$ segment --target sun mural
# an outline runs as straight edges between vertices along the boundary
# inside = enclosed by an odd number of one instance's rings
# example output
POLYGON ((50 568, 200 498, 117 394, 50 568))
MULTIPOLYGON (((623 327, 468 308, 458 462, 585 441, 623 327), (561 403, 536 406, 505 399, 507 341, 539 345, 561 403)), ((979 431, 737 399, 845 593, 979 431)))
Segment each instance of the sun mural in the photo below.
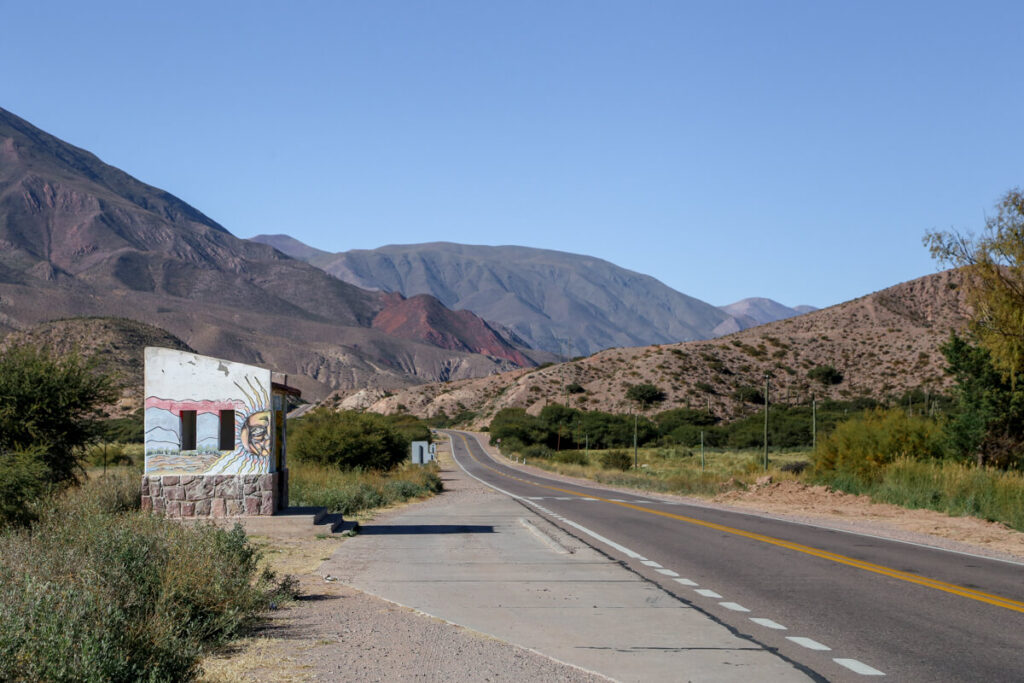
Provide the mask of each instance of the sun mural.
POLYGON ((203 400, 176 400, 153 397, 146 398, 146 474, 260 474, 269 472, 272 444, 270 398, 266 389, 259 380, 246 376, 244 385, 234 382, 244 399, 203 400), (185 410, 196 412, 197 433, 195 450, 182 451, 182 414, 185 410), (234 448, 230 450, 219 450, 220 414, 228 410, 234 411, 234 448))

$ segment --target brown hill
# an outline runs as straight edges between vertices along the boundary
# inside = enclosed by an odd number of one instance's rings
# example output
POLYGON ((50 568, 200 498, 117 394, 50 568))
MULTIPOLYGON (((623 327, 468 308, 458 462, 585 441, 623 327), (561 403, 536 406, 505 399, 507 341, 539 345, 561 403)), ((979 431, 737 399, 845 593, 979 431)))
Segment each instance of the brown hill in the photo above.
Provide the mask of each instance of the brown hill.
MULTIPOLYGON (((58 317, 111 316, 135 319, 166 329, 201 353, 265 365, 290 374, 310 397, 317 398, 338 387, 371 386, 394 388, 428 380, 477 376, 517 366, 511 359, 475 354, 476 339, 464 340, 460 351, 434 345, 427 330, 401 339, 372 327, 373 320, 396 302, 383 293, 363 290, 261 244, 238 239, 217 223, 170 194, 141 182, 0 108, 0 335, 58 317)), ((456 340, 460 329, 438 329, 435 336, 456 340)), ((405 329, 395 322, 400 313, 389 313, 394 328, 405 329)))
POLYGON ((581 360, 533 370, 521 370, 485 378, 415 387, 365 404, 368 408, 386 414, 404 408, 420 415, 456 414, 464 410, 478 411, 482 425, 499 409, 516 405, 536 414, 546 403, 566 401, 574 407, 615 411, 631 409, 624 397, 628 385, 649 382, 665 390, 669 398, 659 409, 686 406, 711 409, 712 413, 728 419, 758 409, 741 398, 745 387, 763 388, 765 372, 771 376, 771 400, 795 403, 811 398, 850 398, 862 396, 884 399, 915 389, 937 392, 949 386, 938 346, 966 322, 966 310, 957 272, 948 271, 913 280, 827 309, 749 329, 719 339, 656 346, 606 350, 581 360), (808 375, 815 367, 831 365, 844 376, 839 384, 825 385, 808 375), (575 395, 564 389, 574 382, 584 389, 575 395))

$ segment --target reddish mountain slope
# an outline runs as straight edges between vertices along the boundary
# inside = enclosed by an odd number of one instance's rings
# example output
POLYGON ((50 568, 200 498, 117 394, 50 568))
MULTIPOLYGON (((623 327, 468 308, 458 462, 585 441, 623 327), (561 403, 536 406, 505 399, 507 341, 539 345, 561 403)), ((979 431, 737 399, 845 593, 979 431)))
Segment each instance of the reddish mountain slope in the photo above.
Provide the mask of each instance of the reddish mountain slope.
POLYGON ((442 348, 486 355, 507 360, 521 367, 527 367, 535 364, 509 343, 482 319, 469 311, 453 311, 445 307, 434 297, 427 295, 418 295, 407 299, 397 294, 391 294, 387 305, 373 320, 372 327, 393 336, 426 343, 442 348))

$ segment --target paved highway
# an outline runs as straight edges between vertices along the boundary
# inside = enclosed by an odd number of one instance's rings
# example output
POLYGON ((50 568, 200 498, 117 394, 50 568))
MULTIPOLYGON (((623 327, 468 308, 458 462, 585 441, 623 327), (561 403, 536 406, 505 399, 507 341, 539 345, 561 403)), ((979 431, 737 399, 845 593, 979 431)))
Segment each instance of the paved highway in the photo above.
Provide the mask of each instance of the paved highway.
POLYGON ((551 522, 721 622, 830 681, 852 681, 881 676, 902 681, 1024 681, 1024 566, 884 539, 658 499, 654 495, 632 494, 545 478, 491 457, 472 434, 451 431, 453 457, 465 472, 532 507, 551 522))

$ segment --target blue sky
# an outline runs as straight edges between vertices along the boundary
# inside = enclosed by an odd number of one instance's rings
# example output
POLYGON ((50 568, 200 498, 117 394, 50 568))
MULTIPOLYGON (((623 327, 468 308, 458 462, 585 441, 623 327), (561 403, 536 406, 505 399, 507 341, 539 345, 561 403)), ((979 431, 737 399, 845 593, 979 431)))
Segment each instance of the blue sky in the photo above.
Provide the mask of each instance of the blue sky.
POLYGON ((598 0, 529 2, 32 2, 0 0, 5 27, 0 45, 0 106, 147 182, 183 198, 241 237, 282 232, 331 251, 440 240, 477 244, 517 244, 589 254, 646 273, 687 294, 721 305, 749 296, 766 296, 787 304, 832 305, 936 270, 920 240, 927 229, 979 229, 1003 192, 1024 183, 1024 101, 1019 69, 1024 62, 1024 2, 605 2, 598 0))

